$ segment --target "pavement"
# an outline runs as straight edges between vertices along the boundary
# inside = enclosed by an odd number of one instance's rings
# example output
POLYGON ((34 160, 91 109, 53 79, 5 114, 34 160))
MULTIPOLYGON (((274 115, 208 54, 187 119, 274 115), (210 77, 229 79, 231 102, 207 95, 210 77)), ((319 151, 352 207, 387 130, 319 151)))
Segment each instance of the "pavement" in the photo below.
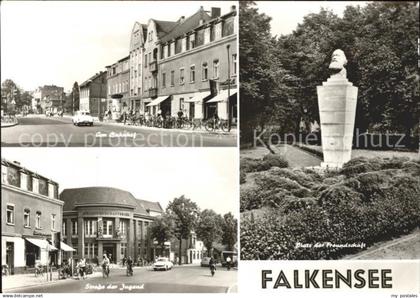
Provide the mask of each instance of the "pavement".
POLYGON ((215 276, 211 276, 209 268, 196 265, 174 266, 173 270, 165 271, 154 271, 149 267, 134 267, 134 272, 133 276, 126 276, 124 268, 115 268, 111 270, 109 278, 103 278, 101 272, 95 272, 84 280, 78 280, 72 279, 58 280, 57 272, 53 273, 53 281, 46 281, 46 276, 42 277, 36 277, 32 274, 6 276, 2 277, 3 292, 8 293, 103 293, 122 293, 120 292, 137 293, 233 293, 237 292, 237 270, 232 269, 228 272, 226 268, 218 267, 215 276))
POLYGON ((237 143, 237 130, 235 129, 227 133, 221 132, 209 132, 202 130, 168 129, 149 127, 126 125, 122 123, 110 122, 95 122, 93 126, 74 126, 70 116, 58 117, 47 117, 39 115, 31 115, 19 118, 19 125, 12 127, 2 128, 1 146, 29 147, 134 147, 236 147, 237 143))

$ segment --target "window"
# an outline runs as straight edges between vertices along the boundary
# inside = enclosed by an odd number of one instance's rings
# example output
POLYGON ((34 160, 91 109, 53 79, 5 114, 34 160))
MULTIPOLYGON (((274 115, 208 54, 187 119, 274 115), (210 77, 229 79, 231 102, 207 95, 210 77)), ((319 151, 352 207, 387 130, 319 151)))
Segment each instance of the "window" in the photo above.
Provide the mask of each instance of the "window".
POLYGON ((236 75, 237 73, 237 54, 233 54, 232 57, 232 66, 233 70, 232 71, 232 75, 236 75))
POLYGON ((51 230, 55 231, 56 221, 56 216, 57 215, 53 214, 51 216, 51 230))
POLYGON ((191 65, 193 66, 190 66, 190 81, 191 83, 195 82, 195 65, 191 65))
POLYGON ((1 182, 4 184, 7 184, 7 167, 2 165, 1 168, 2 178, 1 182))
POLYGON ((122 255, 126 256, 127 254, 127 243, 121 243, 121 255, 122 255))
POLYGON ((213 78, 215 79, 219 78, 219 60, 217 59, 216 58, 213 62, 213 78))
POLYGON ((88 236, 95 236, 96 234, 96 220, 85 220, 85 235, 88 236))
POLYGON ((208 80, 208 66, 207 62, 203 62, 202 67, 202 79, 203 81, 208 80))
POLYGON ((45 196, 48 196, 48 188, 47 184, 48 184, 46 180, 42 179, 38 179, 39 194, 41 194, 45 196))
POLYGON ((175 54, 181 53, 182 51, 182 39, 180 38, 178 39, 176 39, 175 44, 175 54))
POLYGON ((37 229, 41 229, 41 213, 42 212, 38 211, 36 213, 36 219, 35 226, 37 229))
POLYGON ((184 73, 184 68, 181 68, 180 71, 180 76, 179 83, 180 85, 184 84, 185 80, 184 73))
POLYGON ((12 224, 13 226, 14 222, 14 216, 15 218, 14 209, 14 205, 10 204, 7 204, 7 224, 12 224))
POLYGON ((196 46, 200 46, 204 44, 204 39, 205 33, 204 35, 205 29, 201 29, 197 31, 196 32, 196 40, 195 44, 196 46))
POLYGON ((105 236, 112 237, 113 235, 113 221, 111 220, 104 220, 103 223, 103 235, 105 236))
POLYGON ((33 192, 38 193, 39 193, 39 182, 38 178, 33 177, 33 192))
POLYGON ((137 70, 134 70, 134 76, 136 79, 137 75, 137 70))
POLYGON ((78 233, 78 224, 77 220, 72 220, 72 227, 71 231, 72 235, 77 235, 78 233))
POLYGON ((24 210, 24 227, 30 227, 30 209, 26 208, 24 210))
POLYGON ((165 88, 166 86, 166 73, 162 73, 162 88, 165 88))
POLYGON ((171 55, 171 43, 170 42, 166 45, 167 49, 167 57, 170 57, 171 55))
POLYGON ((179 108, 180 110, 184 110, 184 98, 180 98, 179 104, 179 108))
POLYGON ((67 232, 66 227, 67 229, 66 225, 66 221, 64 220, 62 224, 62 231, 61 231, 63 236, 66 236, 67 232))
POLYGON ((20 187, 25 190, 28 190, 28 175, 25 173, 21 173, 21 185, 20 187))
POLYGON ((121 235, 125 235, 126 231, 126 223, 123 219, 120 224, 120 229, 121 235))
POLYGON ((145 56, 145 68, 147 68, 148 63, 148 59, 147 61, 148 58, 148 56, 146 53, 145 56))
POLYGON ((55 198, 55 185, 50 183, 48 185, 48 196, 51 198, 55 198))
POLYGON ((98 246, 93 243, 86 243, 85 246, 85 256, 89 257, 87 258, 92 258, 96 256, 97 256, 97 252, 98 246))
POLYGON ((211 31, 210 27, 208 27, 204 29, 204 44, 206 44, 210 42, 210 39, 211 31))
POLYGON ((190 36, 189 34, 189 40, 188 45, 189 49, 191 49, 195 48, 195 34, 191 34, 190 36))
POLYGON ((234 32, 234 18, 230 18, 225 20, 222 25, 222 36, 224 37, 230 35, 232 35, 234 32))
POLYGON ((171 71, 171 86, 174 86, 175 76, 175 71, 171 71))

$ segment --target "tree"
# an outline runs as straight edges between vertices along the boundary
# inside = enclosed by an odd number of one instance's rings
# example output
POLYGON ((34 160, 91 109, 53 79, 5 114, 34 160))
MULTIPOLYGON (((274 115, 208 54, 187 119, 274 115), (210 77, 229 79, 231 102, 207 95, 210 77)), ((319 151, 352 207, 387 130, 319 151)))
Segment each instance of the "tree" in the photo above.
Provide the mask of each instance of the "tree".
POLYGON ((187 239, 190 235, 191 231, 195 229, 198 216, 199 212, 199 209, 196 203, 187 198, 185 198, 183 194, 181 197, 175 199, 169 203, 167 207, 166 212, 173 217, 175 225, 174 235, 179 241, 179 265, 183 264, 182 263, 181 257, 182 255, 182 239, 187 239))
POLYGON ((73 99, 73 111, 78 111, 80 108, 80 93, 79 86, 77 82, 77 80, 73 85, 72 91, 73 99))
POLYGON ((237 219, 234 218, 233 214, 229 212, 223 216, 222 231, 223 231, 222 236, 222 244, 227 245, 228 249, 232 251, 234 248, 234 246, 237 242, 237 233, 238 223, 237 219))
POLYGON ((213 242, 217 242, 221 241, 223 220, 221 216, 212 210, 206 209, 200 213, 196 229, 196 232, 199 239, 202 240, 208 252, 209 256, 213 255, 212 254, 213 246, 213 242))
POLYGON ((162 250, 162 253, 164 250, 164 244, 166 241, 170 241, 170 240, 174 234, 174 220, 170 215, 166 214, 163 214, 165 215, 156 218, 149 228, 150 234, 153 239, 157 241, 158 245, 162 250))
POLYGON ((2 94, 2 109, 7 113, 11 113, 11 114, 15 113, 18 106, 18 103, 20 103, 20 99, 21 91, 20 89, 14 81, 10 79, 6 79, 6 80, 2 82, 1 88, 2 94))

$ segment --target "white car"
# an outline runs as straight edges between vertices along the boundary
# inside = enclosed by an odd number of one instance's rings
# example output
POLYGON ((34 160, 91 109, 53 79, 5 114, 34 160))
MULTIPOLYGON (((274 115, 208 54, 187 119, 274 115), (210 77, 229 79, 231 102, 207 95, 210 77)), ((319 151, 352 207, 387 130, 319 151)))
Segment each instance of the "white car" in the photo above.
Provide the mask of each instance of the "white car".
POLYGON ((92 126, 93 124, 93 118, 88 111, 77 111, 73 117, 73 124, 78 126, 82 124, 92 126))
POLYGON ((168 259, 170 258, 165 257, 161 257, 157 259, 157 260, 153 265, 153 270, 168 270, 172 269, 173 265, 173 263, 168 259))

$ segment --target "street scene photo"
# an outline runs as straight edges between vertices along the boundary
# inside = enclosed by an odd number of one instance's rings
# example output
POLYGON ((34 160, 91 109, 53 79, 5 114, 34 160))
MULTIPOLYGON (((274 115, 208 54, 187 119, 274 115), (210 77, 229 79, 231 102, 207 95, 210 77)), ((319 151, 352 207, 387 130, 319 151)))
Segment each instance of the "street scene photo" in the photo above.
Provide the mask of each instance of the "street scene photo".
POLYGON ((8 293, 237 293, 238 243, 237 235, 238 227, 238 161, 236 150, 220 148, 202 151, 192 148, 173 149, 162 156, 162 150, 144 148, 141 156, 136 148, 92 148, 88 150, 80 148, 3 148, 1 164, 2 172, 1 204, 2 208, 2 292, 8 293))
POLYGON ((173 1, 169 2, 149 1, 72 1, 50 2, 38 1, 30 2, 4 1, 2 5, 1 32, 1 145, 16 147, 237 147, 238 119, 237 90, 238 84, 238 56, 237 52, 238 24, 237 1, 173 1), (28 54, 27 44, 34 45, 28 54))
POLYGON ((336 2, 332 1, 290 2, 245 2, 240 2, 240 146, 240 260, 378 260, 393 259, 418 260, 420 256, 420 184, 419 121, 420 117, 419 54, 419 1, 383 2, 336 2))

